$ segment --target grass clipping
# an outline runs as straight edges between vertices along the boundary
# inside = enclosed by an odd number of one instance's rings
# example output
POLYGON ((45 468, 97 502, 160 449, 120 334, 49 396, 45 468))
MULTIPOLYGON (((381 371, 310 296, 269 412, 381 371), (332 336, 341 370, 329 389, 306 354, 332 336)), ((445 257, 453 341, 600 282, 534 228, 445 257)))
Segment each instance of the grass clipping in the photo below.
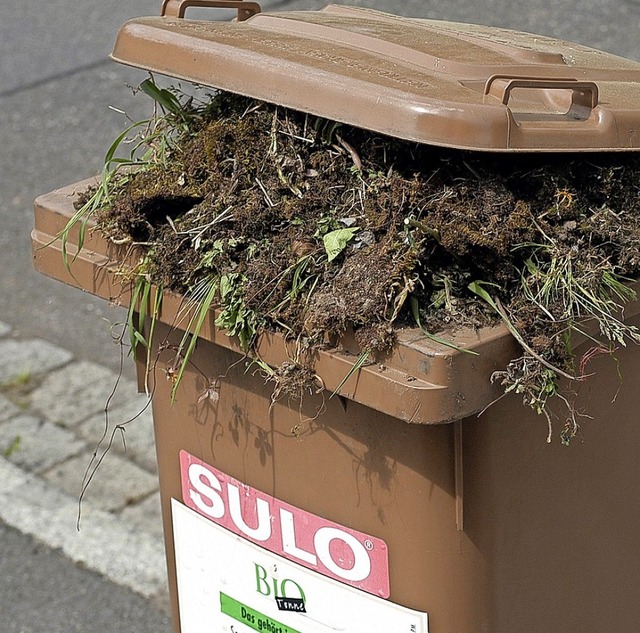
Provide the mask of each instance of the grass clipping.
MULTIPOLYGON (((380 357, 393 347, 398 327, 417 326, 438 340, 453 340, 455 329, 505 321, 522 348, 522 355, 492 377, 547 419, 551 439, 550 397, 556 396, 568 406, 559 434, 566 443, 578 432, 577 409, 558 389, 559 378, 583 380, 588 358, 640 339, 640 333, 620 318, 624 304, 636 298, 627 281, 640 273, 639 160, 633 155, 493 155, 445 150, 401 141, 251 99, 220 93, 199 102, 147 80, 141 87, 156 101, 156 116, 131 127, 108 152, 102 184, 82 197, 75 220, 93 217, 102 233, 118 243, 142 248, 143 258, 136 272, 139 287, 153 285, 182 293, 194 304, 193 330, 212 303, 221 309, 217 322, 249 352, 261 330, 278 330, 297 342, 296 362, 304 375, 314 376, 301 353, 353 332, 361 350, 361 363, 380 357), (591 349, 583 358, 575 359, 570 342, 576 331, 592 341, 591 349), (128 142, 133 146, 129 159, 115 159, 117 145, 128 142)), ((194 342, 185 338, 178 358, 184 367, 194 342)), ((148 343, 140 334, 134 343, 148 343)))

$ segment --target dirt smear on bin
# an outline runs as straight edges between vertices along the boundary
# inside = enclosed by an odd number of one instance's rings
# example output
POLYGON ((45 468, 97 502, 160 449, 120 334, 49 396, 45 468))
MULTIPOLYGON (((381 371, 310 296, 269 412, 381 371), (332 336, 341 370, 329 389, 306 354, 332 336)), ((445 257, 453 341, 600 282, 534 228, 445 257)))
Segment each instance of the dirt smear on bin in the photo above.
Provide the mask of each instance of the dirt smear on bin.
MULTIPOLYGON (((223 308, 217 323, 249 348, 263 329, 280 330, 303 350, 339 340, 346 332, 353 332, 367 363, 392 348, 399 327, 417 327, 448 341, 459 327, 478 327, 504 319, 520 338, 524 353, 494 378, 522 396, 525 403, 547 416, 547 399, 555 394, 559 376, 582 377, 582 361, 573 357, 569 334, 581 328, 583 318, 596 318, 593 349, 612 351, 638 334, 620 321, 620 307, 635 297, 624 282, 640 273, 640 162, 634 154, 484 154, 422 146, 324 120, 262 102, 222 93, 201 106, 183 105, 146 132, 147 166, 112 177, 109 202, 99 204, 95 214, 100 231, 116 242, 138 244, 146 255, 138 273, 153 284, 194 296, 203 296, 202 288, 216 286, 215 303, 223 308)), ((569 402, 570 415, 561 430, 566 441, 577 432, 576 410, 569 402)), ((304 367, 304 354, 294 360, 304 367)))

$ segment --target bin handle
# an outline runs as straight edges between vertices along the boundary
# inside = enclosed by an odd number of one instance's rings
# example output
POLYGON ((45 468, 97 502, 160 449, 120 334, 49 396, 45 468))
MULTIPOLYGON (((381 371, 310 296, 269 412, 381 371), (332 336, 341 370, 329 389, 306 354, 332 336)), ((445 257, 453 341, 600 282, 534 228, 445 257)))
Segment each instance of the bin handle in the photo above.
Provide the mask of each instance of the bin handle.
POLYGON ((544 78, 516 77, 504 75, 493 75, 487 80, 484 90, 484 96, 492 96, 498 99, 502 105, 508 106, 512 91, 517 88, 522 88, 543 90, 547 89, 564 90, 570 90, 572 99, 569 111, 579 108, 585 108, 591 111, 598 105, 599 97, 598 85, 590 81, 580 81, 569 78, 544 78))
POLYGON ((165 17, 169 17, 184 18, 187 7, 194 7, 231 8, 237 9, 237 21, 244 21, 253 16, 261 12, 261 6, 256 2, 241 0, 163 0, 161 15, 165 17))

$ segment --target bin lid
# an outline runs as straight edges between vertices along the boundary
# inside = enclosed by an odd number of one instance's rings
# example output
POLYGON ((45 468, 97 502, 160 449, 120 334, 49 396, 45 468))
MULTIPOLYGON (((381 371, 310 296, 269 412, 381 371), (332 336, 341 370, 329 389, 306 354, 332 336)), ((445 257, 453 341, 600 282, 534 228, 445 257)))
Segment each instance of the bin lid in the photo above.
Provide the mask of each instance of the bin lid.
POLYGON ((311 114, 412 141, 463 149, 498 151, 614 151, 640 149, 640 63, 570 42, 492 27, 400 17, 368 9, 331 5, 322 10, 261 13, 258 3, 239 0, 164 0, 162 16, 133 19, 120 29, 112 56, 116 61, 182 79, 282 105, 311 114), (194 6, 238 8, 238 20, 230 22, 185 19, 186 8, 194 6))

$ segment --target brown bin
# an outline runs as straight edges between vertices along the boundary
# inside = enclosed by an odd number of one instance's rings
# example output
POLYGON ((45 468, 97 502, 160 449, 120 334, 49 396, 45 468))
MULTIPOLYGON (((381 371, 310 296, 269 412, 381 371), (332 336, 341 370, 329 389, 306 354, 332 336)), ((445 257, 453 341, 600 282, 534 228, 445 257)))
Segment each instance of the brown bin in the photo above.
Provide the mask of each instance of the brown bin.
MULTIPOLYGON (((272 390, 256 372, 248 371, 237 342, 215 329, 212 310, 175 400, 171 404, 171 355, 160 352, 151 381, 163 513, 175 631, 314 633, 324 631, 422 633, 635 633, 640 619, 640 467, 640 434, 635 427, 640 394, 634 383, 640 364, 637 348, 620 351, 617 365, 604 357, 593 365, 597 375, 579 388, 593 419, 584 423, 582 442, 546 444, 546 426, 514 396, 500 398, 489 377, 518 354, 518 346, 505 327, 456 333, 455 344, 479 352, 478 357, 438 345, 415 330, 401 331, 395 352, 384 364, 362 367, 340 386, 355 357, 342 350, 318 351, 316 369, 328 391, 307 397, 303 403, 271 402, 272 390), (339 386, 339 398, 326 396, 339 386)), ((164 17, 134 20, 123 27, 113 54, 117 60, 421 142, 494 151, 634 150, 639 143, 640 65, 574 44, 483 27, 398 18, 370 11, 333 6, 323 11, 261 14, 254 2, 164 2, 164 17), (240 20, 231 24, 190 21, 183 17, 186 6, 238 6, 240 20)), ((35 264, 41 272, 97 295, 126 304, 131 299, 117 274, 131 255, 92 232, 67 271, 56 237, 71 216, 79 183, 38 198, 33 236, 35 264)), ((154 340, 179 342, 182 334, 175 326, 181 298, 167 293, 154 340)), ((275 367, 287 359, 286 344, 278 335, 262 335, 258 345, 260 357, 275 367)), ((639 321, 634 303, 624 313, 629 321, 639 321)))

